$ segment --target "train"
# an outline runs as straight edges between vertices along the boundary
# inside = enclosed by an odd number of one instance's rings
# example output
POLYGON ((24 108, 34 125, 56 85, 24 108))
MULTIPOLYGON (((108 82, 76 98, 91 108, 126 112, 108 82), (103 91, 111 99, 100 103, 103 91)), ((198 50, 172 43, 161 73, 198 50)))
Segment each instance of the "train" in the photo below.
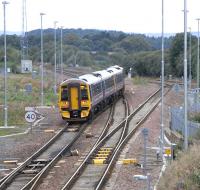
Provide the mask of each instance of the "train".
POLYGON ((59 86, 58 101, 58 105, 59 109, 62 119, 63 119, 69 122, 74 121, 81 121, 92 120, 94 115, 98 112, 104 109, 105 106, 111 104, 115 100, 124 94, 125 83, 124 82, 124 69, 117 65, 108 68, 104 70, 96 71, 89 74, 85 74, 76 78, 68 79, 62 82, 59 86))

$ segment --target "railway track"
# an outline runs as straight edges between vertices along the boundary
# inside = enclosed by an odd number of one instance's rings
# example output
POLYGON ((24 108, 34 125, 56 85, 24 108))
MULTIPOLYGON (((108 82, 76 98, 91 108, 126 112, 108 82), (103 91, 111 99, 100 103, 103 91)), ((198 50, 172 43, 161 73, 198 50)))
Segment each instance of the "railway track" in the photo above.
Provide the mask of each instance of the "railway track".
MULTIPOLYGON (((73 144, 83 132, 87 123, 80 128, 81 127, 79 127, 79 131, 77 132, 72 129, 77 129, 78 127, 68 126, 67 126, 62 130, 63 136, 60 144, 62 144, 62 149, 61 147, 59 152, 59 150, 49 151, 49 153, 46 149, 41 155, 37 155, 36 159, 34 155, 30 160, 32 161, 28 162, 23 163, 24 167, 23 168, 19 168, 4 179, 1 182, 0 189, 18 189, 25 190, 36 189, 39 184, 40 184, 44 177, 46 177, 51 168, 65 155, 66 155, 70 152, 70 148, 73 144), (41 168, 37 170, 37 172, 30 170, 28 172, 24 172, 26 168, 30 168, 30 164, 34 170, 36 166, 41 167, 41 168), (51 155, 54 154, 54 156, 50 158, 45 157, 51 155), (45 165, 41 162, 46 162, 44 161, 48 160, 45 165), (39 161, 39 164, 34 162, 39 161), (77 135, 74 134, 77 133, 77 135), (63 132, 68 132, 66 133, 63 132), (71 134, 73 133, 74 135, 71 134)), ((108 130, 111 122, 112 122, 112 118, 114 110, 114 106, 112 106, 106 125, 101 133, 99 138, 102 138, 108 130)), ((52 140, 51 143, 53 147, 58 147, 55 140, 52 140)), ((96 115, 97 117, 100 113, 96 115)), ((57 135, 57 136, 61 136, 62 134, 61 135, 57 135)))
MULTIPOLYGON (((118 113, 117 111, 118 115, 114 112, 117 110, 118 110, 119 104, 120 106, 122 100, 120 100, 114 104, 116 105, 114 106, 112 106, 110 113, 104 128, 103 129, 99 136, 97 141, 94 144, 92 148, 93 149, 104 136, 110 131, 112 126, 111 123, 113 123, 113 117, 118 117, 118 120, 123 120, 125 116, 123 116, 119 117, 119 111, 118 113)), ((41 182, 44 178, 45 177, 47 176, 47 172, 45 171, 43 171, 35 182, 31 187, 29 187, 30 190, 37 189, 38 185, 42 183, 41 182)))
MULTIPOLYGON (((112 129, 108 134, 103 137, 89 153, 82 163, 71 178, 69 179, 63 187, 62 190, 70 189, 74 189, 79 190, 86 189, 88 190, 93 189, 97 190, 102 188, 103 185, 107 180, 114 166, 119 155, 120 151, 128 140, 132 137, 137 130, 140 125, 145 121, 149 114, 153 111, 160 101, 160 89, 159 89, 140 105, 119 124, 112 129)), ((165 93, 168 93, 169 87, 168 90, 166 88, 165 93)))
POLYGON ((116 129, 119 124, 119 122, 121 126, 124 120, 128 115, 129 113, 128 105, 125 101, 125 107, 123 112, 119 115, 119 111, 114 117, 114 121, 112 124, 109 128, 108 132, 103 137, 98 139, 97 143, 95 145, 91 150, 87 156, 71 178, 67 182, 62 189, 69 189, 73 185, 72 189, 93 189, 92 187, 96 182, 99 178, 102 173, 105 169, 105 168, 115 149, 117 144, 119 143, 125 134, 126 129, 125 125, 120 128, 121 129, 116 130, 116 129))
MULTIPOLYGON (((20 189, 22 190, 29 189, 27 190, 34 189, 40 184, 42 179, 47 175, 49 170, 58 162, 62 156, 70 153, 70 148, 83 132, 87 123, 81 126, 74 125, 70 126, 67 125, 61 130, 47 143, 45 145, 29 158, 21 165, 8 175, 0 181, 0 190, 3 189, 15 190, 20 189)), ((99 138, 100 140, 107 132, 112 121, 112 118, 114 111, 113 105, 112 107, 106 125, 99 138)))
MULTIPOLYGON (((63 69, 63 74, 70 77, 75 78, 88 73, 90 71, 85 70, 75 69, 63 69)), ((62 71, 60 70, 62 69, 58 68, 55 70, 59 73, 62 71)))
POLYGON ((4 189, 12 190, 25 189, 29 189, 29 185, 33 183, 37 178, 41 171, 48 166, 52 161, 53 160, 57 159, 65 152, 70 151, 70 148, 72 145, 78 138, 83 131, 86 125, 87 124, 80 126, 75 125, 69 126, 68 124, 61 130, 51 139, 41 148, 23 163, 0 181, 0 190, 6 190, 4 189))

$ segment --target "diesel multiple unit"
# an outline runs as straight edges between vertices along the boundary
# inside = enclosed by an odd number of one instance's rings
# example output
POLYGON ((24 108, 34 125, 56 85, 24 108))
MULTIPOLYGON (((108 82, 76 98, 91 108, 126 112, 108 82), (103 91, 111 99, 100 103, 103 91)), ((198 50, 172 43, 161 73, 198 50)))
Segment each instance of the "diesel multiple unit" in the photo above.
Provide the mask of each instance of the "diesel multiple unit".
POLYGON ((124 83, 123 68, 118 66, 112 66, 105 70, 97 71, 90 74, 86 74, 79 77, 66 80, 60 84, 59 89, 59 99, 58 103, 60 111, 62 118, 68 121, 81 121, 91 119, 96 112, 101 110, 107 105, 114 101, 119 96, 123 95, 124 89, 124 83))

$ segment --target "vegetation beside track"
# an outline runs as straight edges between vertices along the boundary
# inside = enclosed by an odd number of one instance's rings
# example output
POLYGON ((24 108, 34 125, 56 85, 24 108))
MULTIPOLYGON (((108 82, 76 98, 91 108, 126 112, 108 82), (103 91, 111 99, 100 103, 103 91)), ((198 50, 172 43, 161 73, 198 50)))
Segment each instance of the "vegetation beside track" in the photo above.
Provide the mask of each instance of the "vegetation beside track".
MULTIPOLYGON (((39 106, 41 103, 41 93, 40 91, 41 87, 41 82, 39 74, 36 78, 33 79, 31 74, 8 74, 7 84, 8 88, 7 93, 8 115, 8 125, 11 126, 22 126, 27 125, 27 124, 24 118, 25 112, 25 107, 32 107, 39 106), (32 85, 32 92, 27 92, 25 91, 25 87, 28 83, 32 85)), ((56 105, 57 101, 57 96, 54 95, 53 90, 53 75, 46 75, 44 78, 44 105, 56 105)), ((4 126, 4 86, 3 81, 4 83, 4 78, 1 74, 0 79, 0 106, 1 104, 0 110, 1 108, 0 115, 0 126, 4 126)))
POLYGON ((136 76, 136 77, 133 78, 133 83, 136 85, 147 85, 149 81, 148 78, 136 76))
POLYGON ((171 190, 175 190, 179 189, 184 190, 196 190, 200 189, 200 165, 199 167, 200 159, 200 150, 199 152, 200 146, 200 142, 197 143, 199 144, 196 144, 190 147, 188 151, 181 152, 178 156, 176 161, 174 161, 169 165, 164 173, 163 177, 162 177, 157 189, 162 190, 170 189, 171 190))

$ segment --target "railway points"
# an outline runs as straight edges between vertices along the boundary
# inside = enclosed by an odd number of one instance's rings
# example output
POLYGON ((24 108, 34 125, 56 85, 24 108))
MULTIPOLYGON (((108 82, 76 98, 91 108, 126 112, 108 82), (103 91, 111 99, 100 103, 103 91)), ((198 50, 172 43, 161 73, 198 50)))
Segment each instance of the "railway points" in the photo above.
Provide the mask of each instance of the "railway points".
MULTIPOLYGON (((77 163, 74 163, 74 167, 76 165, 77 167, 80 166, 81 163, 87 155, 87 154, 86 152, 84 157, 84 154, 80 154, 81 157, 82 155, 82 159, 80 160, 78 165, 75 164, 77 163)), ((60 163, 57 165, 56 165, 55 169, 58 168, 56 169, 60 168, 61 169, 62 168, 61 164, 62 166, 65 162, 66 164, 66 161, 63 162, 62 160, 61 163, 60 163)), ((91 135, 90 139, 91 138, 92 139, 96 138, 96 135, 91 135)), ((96 165, 100 165, 103 163, 99 163, 96 165)), ((138 94, 137 93, 135 94, 134 95, 134 96, 138 94)), ((131 89, 131 91, 133 90, 135 89, 131 89)), ((118 117, 119 119, 121 118, 119 117, 118 117)), ((153 164, 152 162, 151 165, 153 164)), ((86 137, 86 134, 85 135, 86 137)))

